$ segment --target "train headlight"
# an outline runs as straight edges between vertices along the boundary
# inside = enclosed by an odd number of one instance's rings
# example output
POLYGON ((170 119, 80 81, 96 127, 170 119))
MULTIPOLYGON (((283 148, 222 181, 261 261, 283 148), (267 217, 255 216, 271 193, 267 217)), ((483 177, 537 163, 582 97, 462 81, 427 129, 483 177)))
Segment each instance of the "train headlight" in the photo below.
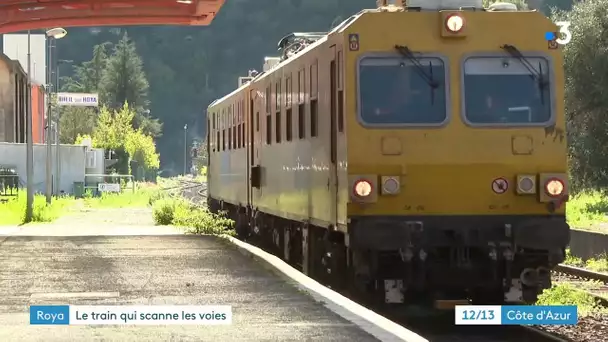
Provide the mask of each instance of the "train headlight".
POLYGON ((465 24, 464 18, 457 14, 453 14, 449 16, 448 16, 445 21, 445 25, 447 30, 453 33, 457 33, 461 31, 463 28, 465 24))
POLYGON ((394 195, 399 193, 400 189, 400 185, 399 178, 394 176, 383 176, 381 177, 382 187, 382 194, 387 195, 394 195))
POLYGON ((536 193, 536 176, 532 175, 521 175, 517 177, 517 193, 520 194, 532 194, 536 193))
POLYGON ((370 182, 366 180, 359 180, 355 182, 353 190, 354 194, 359 197, 363 198, 368 196, 371 195, 372 191, 372 186, 370 182))
POLYGON ((564 192, 565 186, 563 182, 559 179, 555 178, 550 178, 545 184, 545 190, 548 196, 552 197, 556 197, 560 196, 564 192))

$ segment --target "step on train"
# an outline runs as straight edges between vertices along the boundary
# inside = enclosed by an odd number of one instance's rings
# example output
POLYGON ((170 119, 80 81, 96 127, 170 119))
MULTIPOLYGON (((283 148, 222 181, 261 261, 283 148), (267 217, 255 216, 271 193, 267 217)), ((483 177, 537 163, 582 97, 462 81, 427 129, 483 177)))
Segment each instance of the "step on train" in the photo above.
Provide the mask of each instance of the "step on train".
POLYGON ((547 40, 546 32, 558 32, 556 25, 538 11, 520 11, 512 4, 496 3, 484 9, 481 0, 421 0, 401 1, 378 0, 377 8, 362 10, 328 32, 292 33, 279 41, 277 57, 267 57, 262 71, 239 78, 238 89, 210 104, 206 113, 208 132, 208 205, 213 212, 224 211, 234 220, 237 233, 243 238, 261 241, 284 260, 333 288, 345 288, 383 303, 407 304, 425 300, 439 307, 469 302, 486 304, 531 303, 551 282, 550 270, 564 259, 571 232, 564 215, 568 194, 564 98, 564 77, 561 47, 553 40, 547 40))

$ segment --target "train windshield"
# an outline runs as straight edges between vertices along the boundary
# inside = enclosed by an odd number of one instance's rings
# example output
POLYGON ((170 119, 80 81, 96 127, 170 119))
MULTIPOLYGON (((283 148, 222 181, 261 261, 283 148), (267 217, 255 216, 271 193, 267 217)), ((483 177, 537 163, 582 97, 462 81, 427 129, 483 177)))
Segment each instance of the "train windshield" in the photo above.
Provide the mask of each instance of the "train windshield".
POLYGON ((545 58, 525 57, 524 61, 516 58, 496 57, 474 57, 466 60, 464 67, 465 118, 470 124, 540 124, 548 122, 552 117, 549 77, 549 64, 545 58), (528 64, 534 70, 529 70, 524 63, 528 64))
POLYGON ((360 117, 364 124, 379 125, 435 125, 443 123, 446 119, 446 99, 445 80, 446 76, 444 63, 441 59, 424 57, 418 59, 418 66, 403 58, 367 57, 360 61, 359 70, 359 85, 360 117), (429 77, 433 80, 435 86, 430 86, 429 77))

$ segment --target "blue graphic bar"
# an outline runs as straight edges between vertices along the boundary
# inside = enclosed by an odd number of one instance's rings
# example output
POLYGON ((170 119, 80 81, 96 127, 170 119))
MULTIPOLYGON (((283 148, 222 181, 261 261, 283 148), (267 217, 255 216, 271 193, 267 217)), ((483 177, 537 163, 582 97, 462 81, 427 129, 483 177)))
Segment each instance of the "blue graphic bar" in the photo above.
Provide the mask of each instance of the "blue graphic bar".
POLYGON ((569 306, 502 306, 501 311, 501 325, 575 325, 578 321, 577 306, 567 305, 569 306))
POLYGON ((33 306, 30 306, 30 325, 69 325, 69 305, 37 305, 33 306))
POLYGON ((556 39, 556 36, 554 32, 546 32, 545 34, 545 38, 547 41, 551 41, 556 39))

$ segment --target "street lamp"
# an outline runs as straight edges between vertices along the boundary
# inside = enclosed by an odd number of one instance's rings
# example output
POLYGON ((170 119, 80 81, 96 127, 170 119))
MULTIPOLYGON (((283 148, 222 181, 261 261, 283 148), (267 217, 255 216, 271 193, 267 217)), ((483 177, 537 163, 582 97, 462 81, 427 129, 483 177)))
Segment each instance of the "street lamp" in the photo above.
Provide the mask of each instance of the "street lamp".
MULTIPOLYGON (((55 195, 59 197, 60 191, 60 176, 61 172, 60 157, 60 117, 58 114, 57 116, 55 128, 56 158, 56 162, 55 169, 56 170, 55 181, 56 186, 55 189, 55 195)), ((60 78, 59 74, 61 64, 70 64, 74 62, 71 60, 57 60, 56 75, 55 93, 58 93, 60 89, 60 78)), ((55 45, 55 52, 58 57, 57 48, 55 45)))
POLYGON ((185 124, 184 127, 184 173, 183 171, 184 176, 186 175, 187 165, 187 124, 185 124))
POLYGON ((32 110, 31 87, 32 89, 31 66, 31 33, 28 29, 28 45, 27 64, 28 83, 27 96, 28 100, 27 105, 27 118, 26 123, 27 127, 26 144, 26 159, 27 191, 26 214, 26 222, 31 222, 33 214, 33 201, 34 197, 33 186, 33 153, 32 110))
MULTIPOLYGON (((52 155, 51 132, 51 120, 52 116, 51 101, 51 91, 47 92, 49 97, 47 113, 46 138, 47 149, 46 168, 46 200, 47 204, 51 204, 52 188, 52 155)), ((48 49, 49 53, 47 70, 48 76, 48 87, 49 91, 52 87, 52 48, 54 40, 63 38, 67 35, 67 31, 62 28, 54 28, 46 31, 46 33, 48 44, 48 49)), ((57 149, 57 154, 60 149, 57 149)))

